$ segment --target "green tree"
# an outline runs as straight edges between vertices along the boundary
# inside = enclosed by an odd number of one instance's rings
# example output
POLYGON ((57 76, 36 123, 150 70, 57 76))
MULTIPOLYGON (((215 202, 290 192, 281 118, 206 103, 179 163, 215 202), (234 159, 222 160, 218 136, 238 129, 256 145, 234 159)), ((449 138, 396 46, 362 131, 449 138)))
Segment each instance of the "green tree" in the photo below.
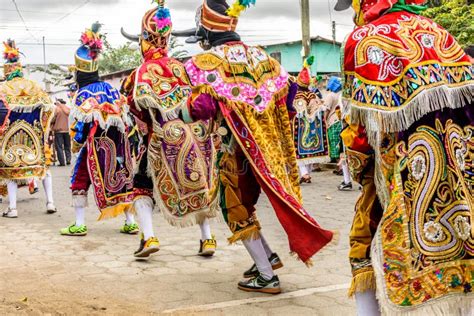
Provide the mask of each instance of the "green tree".
POLYGON ((443 27, 452 35, 457 39, 461 46, 465 46, 474 44, 474 5, 465 0, 443 0, 439 6, 435 6, 425 11, 424 15, 437 23, 443 27))
MULTIPOLYGON (((104 37, 104 51, 100 59, 99 70, 101 74, 106 74, 134 68, 138 67, 142 62, 142 57, 138 47, 130 42, 128 42, 114 49, 104 37)), ((183 45, 179 43, 175 36, 170 38, 169 46, 170 56, 176 58, 182 58, 188 55, 188 52, 184 49, 182 49, 183 45)))
POLYGON ((171 57, 179 59, 179 58, 183 58, 189 55, 189 52, 181 47, 185 46, 184 45, 179 43, 176 37, 172 36, 170 38, 169 45, 169 49, 171 56, 171 57))
POLYGON ((73 77, 73 73, 70 68, 66 66, 62 66, 55 64, 50 63, 46 67, 42 66, 36 66, 31 69, 32 72, 44 72, 46 75, 43 83, 55 86, 62 86, 68 83, 72 82, 73 77))
POLYGON ((104 40, 104 51, 100 58, 99 63, 99 72, 102 74, 106 74, 120 71, 138 67, 141 63, 142 58, 140 53, 137 49, 133 47, 131 41, 116 48, 113 48, 105 38, 104 40))

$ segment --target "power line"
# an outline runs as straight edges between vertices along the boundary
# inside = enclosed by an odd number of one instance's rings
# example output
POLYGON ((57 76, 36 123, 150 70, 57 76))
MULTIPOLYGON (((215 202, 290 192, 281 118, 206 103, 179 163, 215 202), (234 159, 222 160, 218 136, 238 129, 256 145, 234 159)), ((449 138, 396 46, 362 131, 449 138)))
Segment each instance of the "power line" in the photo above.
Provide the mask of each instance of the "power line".
MULTIPOLYGON (((59 23, 61 21, 75 12, 89 3, 92 0, 85 0, 84 2, 75 8, 71 11, 67 13, 55 21, 50 24, 51 25, 59 23)), ((27 39, 23 39, 18 42, 19 44, 23 44, 23 42, 27 39)), ((38 29, 36 32, 44 31, 46 29, 44 28, 42 29, 38 29)), ((15 0, 11 0, 14 2, 15 4, 15 0)))
POLYGON ((38 40, 35 36, 30 30, 25 21, 17 4, 15 0, 12 0, 13 3, 15 7, 16 11, 18 14, 24 26, 27 31, 31 36, 34 39, 38 41, 38 40))

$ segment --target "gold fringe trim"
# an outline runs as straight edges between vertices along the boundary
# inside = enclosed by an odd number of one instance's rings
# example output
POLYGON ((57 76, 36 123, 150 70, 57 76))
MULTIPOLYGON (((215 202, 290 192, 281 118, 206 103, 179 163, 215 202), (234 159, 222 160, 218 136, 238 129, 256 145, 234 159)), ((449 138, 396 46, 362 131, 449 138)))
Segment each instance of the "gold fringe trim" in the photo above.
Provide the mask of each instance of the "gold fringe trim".
POLYGON ((130 203, 121 203, 101 210, 101 214, 97 220, 100 221, 104 219, 107 219, 116 217, 124 213, 125 212, 131 211, 133 209, 133 205, 130 201, 130 203))
POLYGON ((260 229, 257 225, 253 224, 253 225, 247 227, 237 232, 236 232, 230 237, 228 239, 229 244, 233 244, 237 242, 237 241, 250 239, 255 240, 260 238, 260 229))
POLYGON ((348 291, 348 296, 351 297, 357 292, 364 292, 370 290, 375 290, 376 288, 376 282, 375 275, 373 270, 368 271, 362 272, 353 276, 352 280, 351 285, 348 291))
POLYGON ((176 227, 183 228, 193 226, 197 224, 203 224, 204 220, 213 218, 217 217, 220 209, 216 198, 207 208, 197 211, 191 213, 179 218, 168 212, 166 208, 159 197, 158 202, 164 218, 169 224, 176 227))

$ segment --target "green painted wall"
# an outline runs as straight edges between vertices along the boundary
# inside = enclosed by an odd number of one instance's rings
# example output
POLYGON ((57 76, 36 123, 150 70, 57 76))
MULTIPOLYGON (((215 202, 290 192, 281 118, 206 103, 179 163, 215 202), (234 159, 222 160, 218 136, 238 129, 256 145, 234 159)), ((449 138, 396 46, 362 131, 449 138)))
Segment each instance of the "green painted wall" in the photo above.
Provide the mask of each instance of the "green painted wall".
MULTIPOLYGON (((325 41, 313 40, 312 43, 311 54, 315 56, 316 61, 312 68, 313 73, 341 73, 340 60, 340 43, 333 44, 325 41)), ((301 70, 302 66, 301 49, 302 51, 301 42, 271 45, 263 47, 269 54, 279 52, 281 53, 281 63, 288 72, 297 73, 301 70)))

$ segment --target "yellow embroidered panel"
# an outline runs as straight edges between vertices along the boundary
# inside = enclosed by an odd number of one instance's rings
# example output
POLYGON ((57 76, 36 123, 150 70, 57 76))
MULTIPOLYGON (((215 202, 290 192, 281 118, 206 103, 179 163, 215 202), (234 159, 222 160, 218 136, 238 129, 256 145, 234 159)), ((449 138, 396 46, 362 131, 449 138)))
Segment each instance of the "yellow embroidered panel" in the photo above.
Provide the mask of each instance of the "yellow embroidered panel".
POLYGON ((420 125, 410 136, 406 142, 399 142, 396 146, 397 159, 394 176, 392 180, 390 202, 383 216, 378 243, 381 258, 380 267, 383 271, 384 287, 389 300, 394 304, 400 306, 414 306, 453 294, 471 293, 474 282, 474 251, 473 218, 474 214, 473 199, 473 172, 474 144, 473 140, 474 126, 470 125, 462 127, 449 120, 443 123, 436 118, 434 126, 420 125))

